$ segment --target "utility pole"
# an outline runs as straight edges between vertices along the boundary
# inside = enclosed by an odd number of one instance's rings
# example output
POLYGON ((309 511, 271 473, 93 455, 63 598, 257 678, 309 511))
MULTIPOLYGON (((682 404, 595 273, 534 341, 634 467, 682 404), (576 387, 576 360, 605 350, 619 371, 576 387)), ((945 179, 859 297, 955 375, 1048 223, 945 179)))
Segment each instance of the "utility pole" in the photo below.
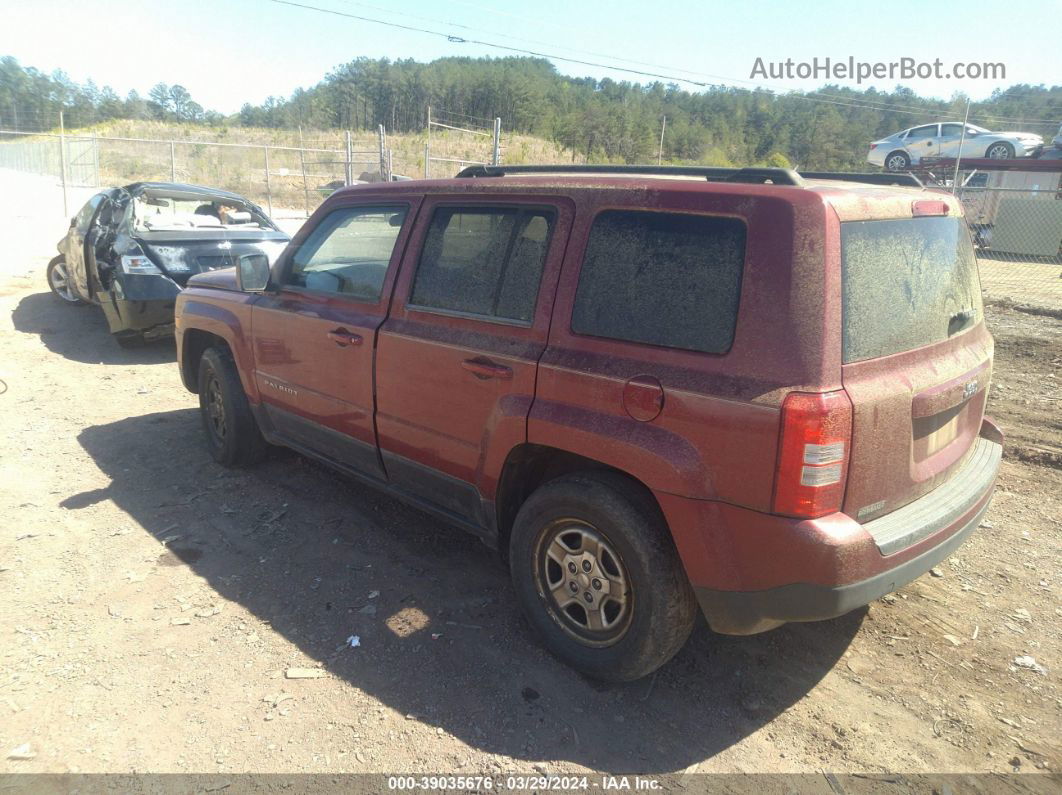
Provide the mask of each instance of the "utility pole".
POLYGON ((299 151, 304 190, 304 206, 307 219, 310 214, 310 207, 308 187, 305 160, 305 152, 302 128, 300 125, 299 130, 299 138, 300 146, 299 151))
POLYGON ((273 209, 271 197, 270 168, 269 150, 268 146, 264 146, 263 151, 264 155, 265 183, 267 198, 267 203, 269 215, 273 216, 273 209))
POLYGON ((92 140, 93 164, 93 186, 98 189, 100 187, 99 174, 99 152, 97 135, 94 132, 92 140))
POLYGON ((501 118, 497 117, 494 121, 493 142, 492 165, 496 166, 500 165, 500 146, 501 124, 501 118))
POLYGON ((352 160, 353 156, 352 134, 349 129, 345 131, 345 178, 344 176, 345 185, 351 185, 353 182, 353 164, 352 160))
POLYGON ((380 176, 382 181, 390 181, 390 176, 387 172, 386 139, 386 133, 384 124, 378 124, 379 156, 379 164, 380 176))
POLYGON ((968 96, 966 111, 963 124, 958 151, 956 154, 956 160, 953 178, 953 196, 957 194, 959 167, 962 156, 962 152, 966 131, 971 105, 971 101, 968 96))
POLYGON ((430 104, 427 108, 427 124, 424 163, 424 178, 426 179, 430 178, 430 153, 431 131, 431 115, 430 104))
POLYGON ((64 216, 69 216, 67 188, 67 171, 66 154, 65 131, 63 112, 59 111, 59 116, 60 136, 59 140, 60 146, 60 161, 61 179, 63 198, 64 216))
POLYGON ((662 161, 662 149, 664 140, 664 136, 666 127, 666 114, 662 120, 662 124, 659 144, 658 153, 658 165, 661 165, 662 161))

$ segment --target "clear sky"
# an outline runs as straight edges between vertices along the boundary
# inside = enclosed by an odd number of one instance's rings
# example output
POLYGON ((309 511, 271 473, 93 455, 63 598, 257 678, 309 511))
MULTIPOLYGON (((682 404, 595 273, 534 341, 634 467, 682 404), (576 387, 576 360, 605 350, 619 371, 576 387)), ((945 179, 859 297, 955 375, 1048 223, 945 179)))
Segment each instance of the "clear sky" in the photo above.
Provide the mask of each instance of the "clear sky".
MULTIPOLYGON (((769 62, 823 59, 891 62, 906 57, 929 62, 939 58, 948 72, 955 62, 1004 63, 1005 79, 870 79, 862 84, 888 90, 900 82, 921 94, 947 98, 960 91, 980 100, 994 89, 1019 83, 1062 84, 1062 0, 1019 5, 1001 0, 893 0, 873 4, 856 0, 721 2, 622 0, 537 0, 521 3, 481 0, 291 0, 304 4, 578 60, 600 62, 700 81, 780 90, 818 88, 826 79, 762 79, 749 77, 757 57, 769 62)), ((14 55, 22 65, 65 70, 76 81, 110 85, 122 96, 132 88, 145 95, 156 82, 183 84, 203 107, 229 113, 246 101, 257 102, 315 84, 332 68, 360 56, 430 60, 445 56, 506 55, 502 50, 261 0, 0 0, 0 55, 14 55)), ((654 79, 555 59, 561 73, 647 82, 654 79)), ((858 87, 854 80, 831 80, 837 83, 858 87)))

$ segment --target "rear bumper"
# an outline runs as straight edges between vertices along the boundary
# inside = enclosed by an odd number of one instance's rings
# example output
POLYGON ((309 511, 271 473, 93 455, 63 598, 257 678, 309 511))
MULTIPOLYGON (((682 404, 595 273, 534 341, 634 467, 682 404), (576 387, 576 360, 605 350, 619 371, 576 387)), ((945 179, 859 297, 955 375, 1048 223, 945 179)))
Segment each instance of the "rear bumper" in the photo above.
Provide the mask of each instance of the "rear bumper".
POLYGON ((174 311, 176 298, 181 288, 165 275, 124 275, 112 283, 111 289, 99 294, 100 304, 105 314, 112 334, 127 331, 142 332, 148 337, 173 335, 174 311))
POLYGON ((694 589, 701 608, 713 629, 728 634, 753 634, 793 621, 812 621, 834 618, 866 605, 914 580, 954 552, 977 527, 988 508, 990 500, 986 500, 981 508, 940 544, 897 566, 858 582, 836 586, 796 583, 758 592, 733 592, 699 588, 694 589))
POLYGON ((112 334, 130 331, 143 333, 148 337, 172 336, 174 332, 174 299, 134 300, 118 299, 108 295, 101 295, 101 303, 112 334))
MULTIPOLYGON (((950 555, 974 532, 989 506, 1001 457, 1003 436, 987 419, 978 442, 960 471, 937 489, 903 508, 864 525, 841 513, 814 520, 798 521, 729 507, 713 510, 709 522, 674 534, 700 605, 713 630, 726 634, 754 634, 788 622, 823 620, 843 615, 907 584, 950 555), (707 554, 722 558, 722 565, 696 556, 707 554)), ((674 497, 660 501, 674 531, 675 505, 674 497)))

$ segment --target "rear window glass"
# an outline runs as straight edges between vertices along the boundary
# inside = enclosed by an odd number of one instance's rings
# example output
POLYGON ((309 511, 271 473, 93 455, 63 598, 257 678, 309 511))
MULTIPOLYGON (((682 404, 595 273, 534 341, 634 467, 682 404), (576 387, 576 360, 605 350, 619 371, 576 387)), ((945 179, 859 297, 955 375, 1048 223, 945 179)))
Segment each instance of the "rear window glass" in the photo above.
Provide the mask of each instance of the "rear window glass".
POLYGON ((734 335, 745 252, 746 229, 738 219, 682 214, 639 211, 605 211, 595 218, 582 267, 571 326, 575 333, 709 353, 724 353, 730 348, 734 335))
POLYGON ((965 220, 957 217, 926 217, 897 220, 846 222, 841 225, 843 273, 843 358, 846 363, 884 356, 939 342, 976 324, 983 311, 975 256, 965 220))

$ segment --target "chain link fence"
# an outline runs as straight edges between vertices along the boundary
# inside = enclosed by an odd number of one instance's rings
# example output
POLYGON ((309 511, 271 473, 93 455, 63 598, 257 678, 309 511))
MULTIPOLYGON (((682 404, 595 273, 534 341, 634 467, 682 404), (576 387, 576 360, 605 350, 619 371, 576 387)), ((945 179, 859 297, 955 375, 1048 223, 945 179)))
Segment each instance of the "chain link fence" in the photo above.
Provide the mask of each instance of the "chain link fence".
MULTIPOLYGON (((261 205, 277 220, 307 217, 334 189, 354 182, 390 179, 393 171, 409 175, 450 176, 466 164, 500 162, 505 145, 500 134, 500 121, 460 116, 432 108, 423 154, 409 149, 409 141, 402 141, 397 154, 390 151, 382 126, 377 135, 354 137, 348 132, 322 133, 312 146, 186 140, 0 130, 0 169, 52 177, 62 187, 67 218, 79 208, 85 190, 142 181, 170 181, 205 185, 238 193, 261 205)), ((963 160, 955 180, 955 160, 926 163, 917 174, 929 187, 954 193, 962 202, 977 248, 983 289, 987 297, 1062 309, 1062 160, 963 160)), ((278 131, 279 140, 303 142, 302 132, 278 131)), ((530 151, 519 159, 534 163, 537 158, 530 151)))
POLYGON ((977 251, 983 291, 988 298, 1062 309, 1062 159, 999 160, 962 159, 955 180, 955 160, 943 160, 927 164, 918 176, 929 186, 955 193, 962 203, 977 251))
MULTIPOLYGON (((238 193, 263 207, 276 218, 306 217, 336 188, 358 181, 376 181, 389 178, 390 157, 382 128, 377 147, 356 151, 348 132, 344 148, 282 146, 270 144, 239 144, 203 141, 167 140, 55 133, 24 133, 0 130, 0 169, 52 177, 62 186, 65 196, 69 189, 107 187, 141 181, 156 181, 198 184, 238 193)), ((78 209, 67 202, 67 216, 78 209)))
MULTIPOLYGON (((1023 188, 992 185, 959 188, 957 194, 964 205, 978 253, 982 283, 986 294, 1023 303, 1050 303, 1062 309, 1062 196, 1058 188, 1060 174, 1037 175, 1036 187, 1023 188)), ((997 172, 996 176, 1007 176, 1019 179, 1027 175, 1011 172, 997 172)), ((1013 184, 1013 178, 1003 184, 1013 184)))
POLYGON ((449 177, 469 165, 498 165, 501 161, 501 118, 490 119, 451 112, 438 108, 428 107, 423 163, 423 178, 449 177))

